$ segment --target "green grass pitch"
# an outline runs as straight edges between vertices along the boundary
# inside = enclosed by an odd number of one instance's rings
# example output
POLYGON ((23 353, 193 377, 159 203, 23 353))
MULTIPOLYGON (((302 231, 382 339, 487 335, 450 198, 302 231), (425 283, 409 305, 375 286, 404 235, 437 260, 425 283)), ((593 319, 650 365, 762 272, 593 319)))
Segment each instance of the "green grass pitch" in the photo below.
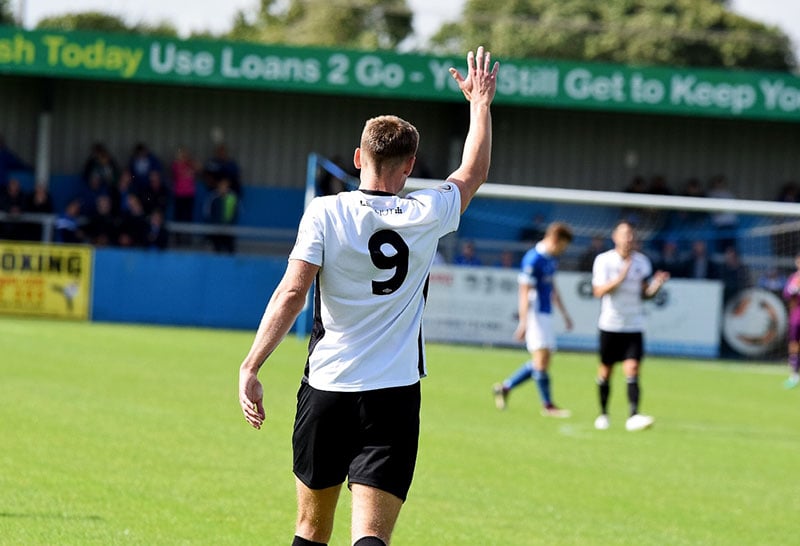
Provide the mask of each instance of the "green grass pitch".
MULTIPOLYGON (((647 358, 643 371, 643 411, 657 417, 654 429, 634 434, 624 431, 625 385, 618 369, 612 385, 611 430, 595 431, 592 425, 596 410, 594 354, 558 353, 551 370, 556 401, 574 412, 572 419, 556 420, 540 417, 535 387, 530 383, 513 392, 508 410, 499 413, 492 404, 491 385, 511 373, 526 357, 522 350, 428 345, 429 377, 423 381, 422 438, 415 482, 396 528, 393 545, 774 545, 798 541, 797 509, 800 504, 800 390, 783 390, 784 366, 647 358)), ((290 444, 295 394, 304 364, 305 341, 288 337, 260 374, 265 385, 268 422, 260 432, 245 425, 237 403, 237 372, 254 333, 110 324, 0 318, 0 545, 192 545, 289 544, 293 535, 295 506, 290 444)), ((349 492, 343 491, 331 546, 349 545, 349 492)))

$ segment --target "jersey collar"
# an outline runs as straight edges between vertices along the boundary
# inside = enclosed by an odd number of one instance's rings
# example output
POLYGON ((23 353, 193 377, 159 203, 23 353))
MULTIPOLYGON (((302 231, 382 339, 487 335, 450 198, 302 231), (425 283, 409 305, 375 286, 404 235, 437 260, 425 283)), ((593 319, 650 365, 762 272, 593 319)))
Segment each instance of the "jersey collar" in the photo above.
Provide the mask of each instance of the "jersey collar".
POLYGON ((395 196, 396 194, 384 191, 378 190, 374 190, 360 189, 357 191, 359 191, 368 195, 377 196, 395 196))
POLYGON ((550 253, 547 250, 547 248, 543 241, 539 241, 535 246, 536 251, 541 255, 548 257, 551 257, 550 253))

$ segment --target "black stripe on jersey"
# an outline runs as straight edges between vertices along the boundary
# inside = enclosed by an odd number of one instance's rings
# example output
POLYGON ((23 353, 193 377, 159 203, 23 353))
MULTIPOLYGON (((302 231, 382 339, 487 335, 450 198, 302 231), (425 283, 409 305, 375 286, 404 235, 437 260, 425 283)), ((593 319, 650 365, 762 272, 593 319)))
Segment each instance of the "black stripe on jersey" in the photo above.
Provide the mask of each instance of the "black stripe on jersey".
MULTIPOLYGON (((319 273, 317 273, 315 282, 313 323, 312 330, 309 341, 308 350, 308 357, 312 354, 316 345, 323 337, 325 333, 325 329, 321 319, 321 311, 320 282, 319 273)), ((308 381, 310 370, 309 357, 307 359, 304 371, 304 380, 308 381)))
MULTIPOLYGON (((422 329, 422 325, 420 325, 420 329, 418 337, 418 371, 420 377, 424 377, 425 372, 424 365, 424 343, 422 329)), ((423 306, 427 302, 427 298, 429 286, 430 272, 426 279, 425 283, 423 287, 423 306)))

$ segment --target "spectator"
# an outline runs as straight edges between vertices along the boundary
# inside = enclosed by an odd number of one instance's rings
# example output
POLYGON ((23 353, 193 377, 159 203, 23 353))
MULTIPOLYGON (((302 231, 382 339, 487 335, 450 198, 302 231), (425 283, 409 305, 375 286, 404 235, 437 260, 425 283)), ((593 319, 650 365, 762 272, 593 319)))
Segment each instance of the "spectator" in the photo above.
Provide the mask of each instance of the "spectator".
POLYGON ((81 194, 81 211, 85 216, 90 217, 94 215, 96 211, 96 205, 98 197, 102 195, 110 195, 110 186, 106 185, 103 179, 98 172, 94 171, 89 175, 89 178, 81 194))
POLYGON ((22 189, 20 181, 16 178, 11 177, 6 184, 0 191, 0 210, 12 214, 19 214, 23 212, 25 205, 26 197, 22 189))
POLYGON ((454 259, 454 264, 465 266, 479 266, 483 264, 477 256, 475 246, 472 241, 464 241, 461 246, 461 253, 454 259))
POLYGON ((62 243, 85 243, 85 236, 79 225, 82 199, 77 198, 70 201, 63 212, 56 221, 55 228, 54 241, 62 243))
POLYGON ((800 187, 797 183, 793 181, 789 181, 783 185, 777 197, 777 201, 781 202, 796 203, 800 202, 800 187))
POLYGON ((605 240, 603 237, 598 236, 594 236, 585 250, 581 255, 579 259, 579 270, 583 272, 592 272, 594 261, 597 255, 607 250, 605 240))
POLYGON ((104 144, 97 142, 93 145, 83 169, 83 178, 87 185, 92 177, 98 177, 102 185, 109 189, 113 188, 119 178, 119 167, 116 161, 107 149, 104 144))
POLYGON ((519 267, 515 254, 513 251, 506 249, 501 252, 495 264, 496 267, 505 268, 515 268, 519 267))
POLYGON ((139 198, 135 193, 128 193, 126 201, 127 207, 121 218, 119 230, 118 241, 119 246, 126 247, 145 247, 147 244, 147 238, 150 228, 149 223, 145 214, 139 198))
MULTIPOLYGON (((673 212, 672 220, 674 227, 678 227, 690 225, 695 226, 702 223, 706 220, 707 216, 706 212, 700 211, 679 210, 673 212)), ((688 197, 705 198, 706 194, 699 179, 695 177, 687 179, 681 192, 681 196, 688 197)))
POLYGON ((230 188, 237 196, 241 196, 241 191, 240 170, 238 164, 230 157, 227 147, 224 143, 218 143, 214 149, 213 155, 206 162, 204 166, 204 172, 208 187, 213 190, 219 183, 223 179, 227 179, 230 188))
POLYGON ((648 191, 648 193, 656 195, 672 195, 673 193, 669 187, 666 178, 662 175, 656 175, 651 178, 650 185, 648 191))
POLYGON ((692 178, 687 179, 684 185, 684 187, 681 195, 688 197, 706 197, 706 193, 703 189, 702 185, 699 179, 695 177, 690 177, 692 178))
MULTIPOLYGON (((530 224, 523 228, 520 233, 520 241, 530 245, 534 245, 540 241, 541 241, 544 236, 547 227, 547 223, 543 215, 537 212, 531 219, 530 224)), ((516 263, 514 267, 517 267, 516 263)))
MULTIPOLYGON (((52 214, 54 210, 53 204, 51 196, 46 187, 43 183, 37 183, 33 192, 28 195, 25 206, 25 212, 39 214, 52 214)), ((24 239, 33 241, 41 241, 43 238, 43 224, 39 222, 30 222, 25 225, 25 232, 24 239)))
POLYGON ((22 190, 19 180, 11 177, 5 187, 0 190, 0 212, 8 213, 9 217, 8 221, 0 223, 0 238, 4 238, 12 240, 20 240, 24 238, 25 227, 19 220, 18 216, 24 212, 26 197, 22 190))
POLYGON ((149 216, 154 210, 159 209, 163 211, 167 210, 169 202, 169 192, 163 182, 162 174, 158 171, 152 171, 149 173, 148 184, 137 193, 140 199, 141 204, 145 214, 149 216))
MULTIPOLYGON (((732 212, 722 211, 724 212, 716 212, 711 215, 711 220, 717 235, 716 251, 723 252, 730 246, 735 245, 736 239, 736 228, 738 224, 738 216, 732 212)), ((724 199, 735 199, 736 197, 728 187, 725 175, 717 175, 711 178, 709 190, 707 194, 709 198, 724 199)))
MULTIPOLYGON (((622 211, 622 216, 633 224, 639 226, 648 220, 647 215, 647 210, 637 206, 624 207, 622 211)), ((644 177, 640 175, 636 175, 631 180, 629 184, 624 191, 625 193, 640 194, 647 194, 647 185, 644 177)))
POLYGON ((164 223, 164 212, 160 209, 156 209, 148 216, 149 228, 147 238, 147 247, 153 249, 160 250, 164 250, 168 245, 169 234, 164 223))
POLYGON ((52 198, 45 184, 41 183, 37 183, 32 193, 28 195, 25 207, 25 212, 51 214, 54 210, 53 205, 52 198))
POLYGON ((188 150, 182 146, 177 149, 176 155, 171 165, 173 204, 174 202, 174 219, 179 222, 190 222, 194 221, 194 211, 196 192, 196 176, 199 170, 199 166, 196 161, 192 158, 188 150))
POLYGON ((624 192, 629 193, 636 193, 643 194, 647 193, 647 186, 646 181, 644 177, 640 175, 635 175, 631 180, 627 187, 624 190, 624 192))
POLYGON ((723 301, 727 302, 737 293, 750 285, 749 272, 747 268, 742 262, 738 253, 734 246, 729 246, 724 250, 723 261, 719 270, 719 277, 723 284, 723 301))
POLYGON ((16 170, 23 171, 28 171, 32 170, 30 166, 22 160, 8 147, 2 134, 0 134, 0 187, 4 186, 7 182, 11 172, 16 170))
POLYGON ((666 239, 663 243, 660 253, 654 264, 656 269, 665 271, 669 273, 671 277, 686 277, 686 260, 682 258, 677 242, 673 239, 666 239))
POLYGON ((88 241, 93 245, 101 247, 115 245, 118 239, 119 221, 113 214, 111 197, 105 193, 97 197, 94 209, 94 213, 90 215, 85 230, 88 241))
POLYGON ((128 196, 134 193, 132 187, 132 177, 131 173, 128 169, 124 169, 121 173, 116 186, 112 194, 112 209, 114 216, 121 217, 128 213, 128 196))
POLYGON ((150 151, 144 143, 141 142, 136 144, 129 160, 128 167, 132 180, 131 188, 137 193, 141 192, 148 185, 150 178, 150 173, 154 171, 163 174, 162 164, 160 160, 155 154, 150 151))
MULTIPOLYGON (((238 198, 235 192, 232 191, 231 182, 224 177, 219 179, 215 191, 209 197, 206 204, 206 219, 210 223, 222 226, 227 226, 234 225, 238 218, 238 198)), ((209 238, 216 252, 235 253, 235 236, 227 234, 213 234, 209 238)))
POLYGON ((759 277, 757 283, 758 287, 771 292, 782 298, 783 290, 787 281, 787 277, 780 272, 776 267, 768 267, 759 277))
POLYGON ((709 279, 717 277, 717 271, 710 259, 705 241, 701 240, 696 240, 692 243, 690 255, 683 267, 686 277, 696 279, 709 279))

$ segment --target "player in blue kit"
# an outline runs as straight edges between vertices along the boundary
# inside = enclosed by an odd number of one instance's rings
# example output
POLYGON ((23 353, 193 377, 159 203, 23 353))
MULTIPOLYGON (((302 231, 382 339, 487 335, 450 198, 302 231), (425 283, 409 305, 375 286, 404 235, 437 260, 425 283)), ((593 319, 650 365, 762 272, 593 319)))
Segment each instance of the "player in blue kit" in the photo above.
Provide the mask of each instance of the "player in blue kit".
POLYGON ((518 295, 519 325, 514 335, 516 339, 526 342, 526 346, 532 358, 502 383, 495 385, 493 389, 497 409, 505 409, 510 391, 529 379, 533 378, 537 386, 543 407, 542 414, 546 416, 566 418, 570 416, 570 412, 555 405, 552 399, 549 372, 551 356, 556 348, 556 339, 552 313, 553 306, 558 308, 564 319, 567 330, 572 329, 572 321, 561 300, 554 282, 554 278, 558 265, 557 259, 566 249, 574 237, 568 224, 555 222, 549 225, 542 240, 526 253, 522 260, 518 295))

